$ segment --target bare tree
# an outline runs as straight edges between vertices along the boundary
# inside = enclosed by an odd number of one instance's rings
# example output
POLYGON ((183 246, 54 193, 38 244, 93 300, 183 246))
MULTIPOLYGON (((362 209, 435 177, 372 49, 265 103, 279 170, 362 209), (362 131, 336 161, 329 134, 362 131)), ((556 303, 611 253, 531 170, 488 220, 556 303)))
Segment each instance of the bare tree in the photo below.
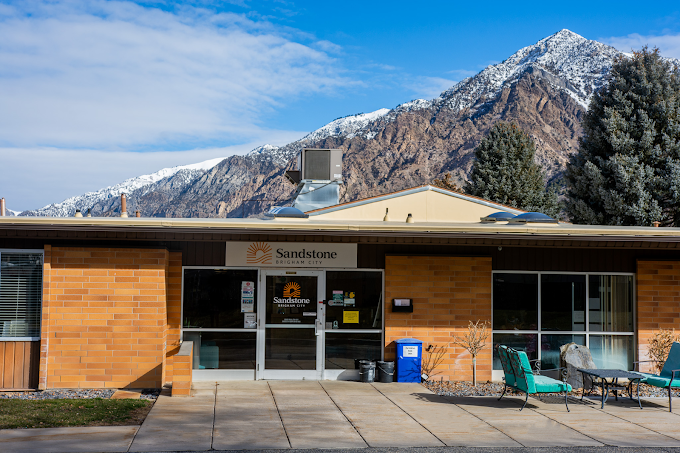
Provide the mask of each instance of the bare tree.
POLYGON ((422 365, 422 378, 426 380, 435 375, 441 373, 435 369, 443 362, 447 350, 442 346, 434 345, 430 344, 425 350, 426 354, 424 354, 422 365))
POLYGON ((455 336, 453 340, 454 344, 461 346, 467 350, 472 355, 473 373, 473 386, 477 386, 476 369, 476 357, 486 345, 486 341, 489 336, 488 323, 479 321, 473 322, 469 320, 468 331, 461 337, 455 336))
POLYGON ((669 330, 665 329, 661 329, 658 331, 654 332, 649 341, 648 349, 648 353, 652 362, 654 362, 659 374, 662 370, 671 348, 673 342, 680 341, 680 335, 675 335, 675 329, 669 330))

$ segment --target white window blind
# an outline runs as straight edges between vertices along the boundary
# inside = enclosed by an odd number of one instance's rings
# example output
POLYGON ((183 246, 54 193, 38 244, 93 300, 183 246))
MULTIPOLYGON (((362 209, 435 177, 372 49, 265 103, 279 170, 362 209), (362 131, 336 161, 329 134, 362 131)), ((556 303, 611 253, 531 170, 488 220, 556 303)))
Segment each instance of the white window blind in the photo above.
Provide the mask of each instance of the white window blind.
POLYGON ((0 338, 17 338, 40 337, 40 328, 42 285, 42 265, 43 255, 39 253, 27 253, 5 252, 0 251, 0 338))

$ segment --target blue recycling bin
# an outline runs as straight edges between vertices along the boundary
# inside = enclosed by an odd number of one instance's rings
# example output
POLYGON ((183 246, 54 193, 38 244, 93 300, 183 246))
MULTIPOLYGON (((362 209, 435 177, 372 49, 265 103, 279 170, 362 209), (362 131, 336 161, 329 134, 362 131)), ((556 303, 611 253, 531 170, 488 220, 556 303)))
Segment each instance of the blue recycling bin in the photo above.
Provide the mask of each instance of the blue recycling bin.
POLYGON ((395 341, 397 350, 396 353, 397 358, 396 363, 396 382, 421 382, 422 352, 422 341, 417 339, 407 338, 403 338, 395 341))

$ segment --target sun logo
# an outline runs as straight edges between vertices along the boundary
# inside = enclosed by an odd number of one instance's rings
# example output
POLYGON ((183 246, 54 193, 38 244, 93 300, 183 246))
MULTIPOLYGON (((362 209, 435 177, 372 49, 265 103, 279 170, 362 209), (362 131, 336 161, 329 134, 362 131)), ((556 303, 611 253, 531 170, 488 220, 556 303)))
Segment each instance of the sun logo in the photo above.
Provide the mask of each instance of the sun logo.
POLYGON ((248 247, 246 255, 246 262, 249 264, 271 264, 272 256, 272 250, 268 243, 262 242, 254 242, 248 247))
POLYGON ((292 297, 295 298, 300 297, 301 293, 301 288, 299 284, 295 282, 288 282, 284 287, 283 292, 283 296, 284 298, 288 298, 292 297))

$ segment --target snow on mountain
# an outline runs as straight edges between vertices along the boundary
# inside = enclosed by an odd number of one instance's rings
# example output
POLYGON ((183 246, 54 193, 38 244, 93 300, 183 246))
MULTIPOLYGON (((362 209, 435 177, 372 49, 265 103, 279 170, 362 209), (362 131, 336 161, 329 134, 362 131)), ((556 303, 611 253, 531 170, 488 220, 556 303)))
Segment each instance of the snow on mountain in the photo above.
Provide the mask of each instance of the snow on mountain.
POLYGON ((177 189, 186 186, 225 159, 223 158, 216 158, 199 163, 162 169, 154 173, 128 179, 121 183, 98 190, 69 198, 59 203, 48 205, 40 209, 25 211, 15 214, 23 216, 37 216, 58 217, 73 216, 77 208, 84 212, 96 205, 112 198, 116 198, 124 193, 129 195, 133 193, 137 196, 141 196, 153 190, 155 185, 171 178, 176 177, 172 185, 177 189))
POLYGON ((302 140, 317 141, 332 136, 342 136, 347 138, 351 138, 357 135, 360 131, 373 122, 389 113, 390 109, 383 108, 373 112, 347 116, 342 118, 337 119, 318 129, 305 136, 302 140))
POLYGON ((276 163, 280 165, 285 165, 290 158, 289 154, 285 150, 280 147, 268 144, 265 144, 254 149, 246 155, 253 158, 257 158, 259 157, 272 159, 276 163))
POLYGON ((535 44, 521 49, 501 63, 489 66, 472 78, 465 79, 441 94, 435 102, 439 102, 455 110, 460 110, 471 107, 481 98, 493 98, 500 92, 505 84, 516 80, 527 70, 536 71, 554 85, 558 89, 565 91, 586 109, 593 93, 606 82, 605 77, 609 71, 615 58, 622 53, 612 47, 583 37, 564 28, 555 34, 541 40, 535 44))

